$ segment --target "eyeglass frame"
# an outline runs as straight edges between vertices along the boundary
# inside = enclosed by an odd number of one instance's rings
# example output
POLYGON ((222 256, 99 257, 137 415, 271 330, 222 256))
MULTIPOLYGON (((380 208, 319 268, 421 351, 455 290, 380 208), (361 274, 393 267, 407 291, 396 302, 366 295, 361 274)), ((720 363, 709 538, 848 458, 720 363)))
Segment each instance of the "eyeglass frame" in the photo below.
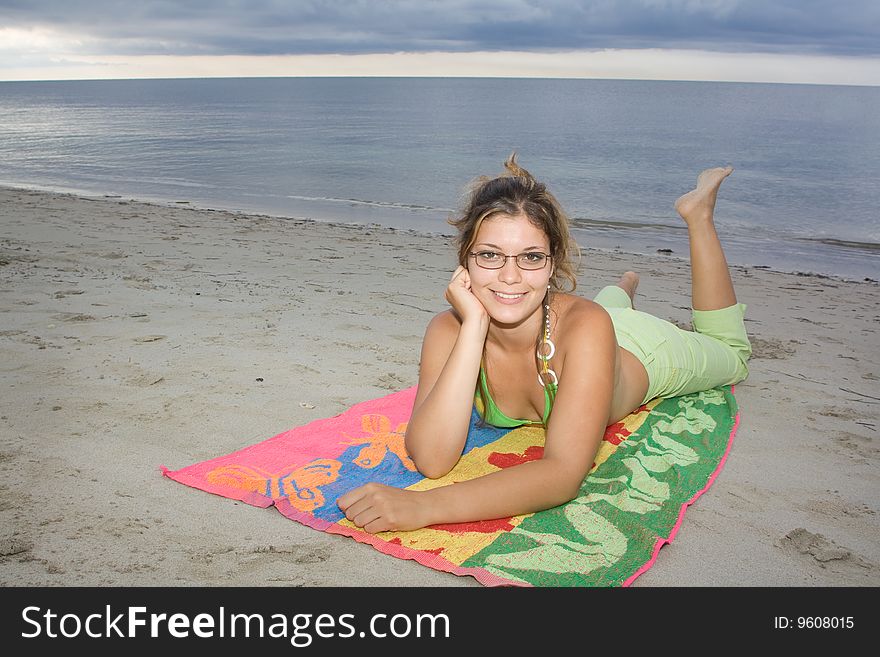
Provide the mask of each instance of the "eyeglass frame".
POLYGON ((508 259, 513 258, 516 265, 521 271, 540 271, 546 268, 548 261, 552 260, 553 256, 549 254, 539 251, 525 251, 518 254, 510 255, 487 250, 479 252, 469 252, 467 256, 473 257, 476 265, 482 269, 491 270, 499 270, 505 267, 508 259), (521 266, 518 260, 520 256, 528 255, 531 254, 539 254, 544 256, 544 262, 541 267, 530 269, 525 268, 521 266), (498 267, 486 267, 477 260, 478 254, 486 252, 495 253, 503 258, 503 263, 498 267))

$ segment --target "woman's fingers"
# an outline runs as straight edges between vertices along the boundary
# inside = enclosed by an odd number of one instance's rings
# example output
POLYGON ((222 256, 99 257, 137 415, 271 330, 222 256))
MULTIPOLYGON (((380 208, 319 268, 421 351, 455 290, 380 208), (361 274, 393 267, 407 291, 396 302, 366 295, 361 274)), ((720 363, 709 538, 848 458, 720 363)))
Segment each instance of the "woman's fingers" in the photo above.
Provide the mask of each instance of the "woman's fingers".
POLYGON ((372 523, 376 527, 376 522, 382 518, 382 514, 377 511, 374 507, 370 507, 358 513, 352 517, 347 516, 350 521, 359 527, 365 528, 372 523))
POLYGON ((379 532, 391 530, 391 527, 380 517, 372 521, 366 523, 361 527, 368 533, 374 534, 379 532))
POLYGON ((469 274, 466 268, 462 266, 458 266, 453 273, 449 284, 444 292, 444 297, 446 301, 455 307, 456 303, 454 302, 455 294, 461 289, 470 291, 470 285, 469 274))
POLYGON ((454 272, 450 281, 450 284, 460 284, 466 289, 470 290, 470 278, 468 270, 462 266, 458 266, 454 272))
POLYGON ((467 290, 471 289, 470 276, 468 270, 462 266, 458 266, 454 272, 450 282, 450 286, 460 286, 467 290))
POLYGON ((338 498, 337 504, 344 513, 346 518, 358 526, 362 527, 368 523, 377 519, 380 514, 374 507, 373 502, 370 498, 368 491, 365 487, 359 487, 338 498))
POLYGON ((337 498, 337 506, 345 513, 354 503, 363 498, 366 492, 362 486, 345 493, 337 498))
POLYGON ((370 533, 389 531, 416 529, 424 526, 423 516, 425 511, 420 508, 417 498, 418 493, 399 489, 375 482, 370 482, 339 497, 337 503, 348 520, 370 533))
POLYGON ((368 523, 374 521, 382 515, 381 493, 384 486, 375 482, 371 482, 350 491, 337 499, 337 504, 349 520, 362 527, 368 523))

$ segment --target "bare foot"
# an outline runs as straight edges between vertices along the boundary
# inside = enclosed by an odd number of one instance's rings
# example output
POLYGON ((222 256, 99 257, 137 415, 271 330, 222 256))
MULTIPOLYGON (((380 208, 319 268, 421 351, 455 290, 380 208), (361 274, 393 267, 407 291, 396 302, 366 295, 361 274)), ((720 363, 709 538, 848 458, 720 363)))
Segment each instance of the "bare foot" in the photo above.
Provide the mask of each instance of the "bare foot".
POLYGON ((695 221, 712 220, 718 190, 722 181, 733 171, 733 166, 706 169, 699 174, 696 188, 678 198, 674 205, 675 209, 689 225, 695 221))
POLYGON ((620 279, 616 284, 617 286, 621 288, 627 293, 631 300, 631 304, 634 308, 634 299, 640 278, 636 272, 628 271, 622 275, 620 279))

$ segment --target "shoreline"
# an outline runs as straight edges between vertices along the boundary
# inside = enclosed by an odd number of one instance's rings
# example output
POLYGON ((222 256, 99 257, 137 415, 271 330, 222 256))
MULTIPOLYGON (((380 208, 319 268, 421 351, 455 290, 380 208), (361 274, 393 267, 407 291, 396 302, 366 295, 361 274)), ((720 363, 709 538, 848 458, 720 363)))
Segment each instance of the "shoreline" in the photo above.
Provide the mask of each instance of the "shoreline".
MULTIPOLYGON (((447 308, 442 296, 455 260, 451 237, 386 227, 310 220, 0 187, 0 293, 3 408, 0 418, 0 462, 6 473, 0 498, 0 584, 16 586, 481 586, 472 578, 443 573, 380 553, 349 538, 319 532, 284 518, 273 509, 260 509, 183 486, 162 476, 158 467, 178 468, 240 449, 312 420, 333 416, 354 404, 416 384, 422 332, 433 314, 447 308)), ((730 454, 711 488, 688 509, 674 539, 632 586, 880 586, 880 533, 878 413, 880 286, 871 283, 734 265, 732 272, 754 346, 750 377, 735 387, 741 418, 730 454)), ((641 273, 637 306, 681 325, 690 322, 688 263, 657 254, 645 256, 585 249, 577 293, 589 297, 629 267, 641 273)))
MULTIPOLYGON (((594 221, 572 218, 572 228, 576 237, 581 234, 605 245, 581 246, 582 251, 588 253, 593 251, 643 257, 659 256, 686 263, 689 257, 672 254, 675 248, 686 254, 686 234, 683 227, 676 233, 662 235, 671 227, 663 225, 604 220, 594 221), (621 240, 606 237, 607 232, 616 230, 632 233, 643 229, 653 234, 642 239, 656 241, 655 248, 637 248, 630 244, 626 246, 610 245, 621 240)), ((345 221, 237 208, 214 207, 189 200, 174 200, 149 197, 132 197, 107 193, 90 193, 80 190, 58 190, 46 187, 0 184, 0 190, 17 191, 30 191, 96 201, 139 203, 160 208, 187 208, 192 210, 260 218, 312 222, 333 226, 359 226, 371 229, 388 230, 429 238, 454 238, 454 230, 442 231, 431 231, 418 228, 404 227, 378 222, 345 221)), ((834 274, 802 268, 780 268, 764 264, 745 264, 734 261, 728 252, 730 267, 762 269, 777 273, 824 278, 846 282, 861 282, 880 284, 880 280, 867 276, 834 274)), ((842 255, 856 250, 865 253, 877 251, 880 260, 880 244, 855 242, 824 237, 792 238, 794 243, 801 243, 815 248, 819 244, 836 248, 842 255)), ((726 246, 729 251, 735 251, 735 245, 726 246)), ((728 237, 726 242, 733 242, 735 238, 728 237)), ((636 238, 629 237, 630 243, 636 238)), ((409 209, 402 206, 397 209, 409 209)))

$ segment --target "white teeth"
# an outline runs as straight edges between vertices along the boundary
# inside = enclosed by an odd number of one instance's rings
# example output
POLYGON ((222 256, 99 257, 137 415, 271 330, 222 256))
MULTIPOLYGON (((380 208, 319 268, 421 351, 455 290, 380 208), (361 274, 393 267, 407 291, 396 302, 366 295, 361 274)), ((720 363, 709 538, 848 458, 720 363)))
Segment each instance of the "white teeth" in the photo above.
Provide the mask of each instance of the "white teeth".
POLYGON ((500 297, 506 299, 515 299, 525 295, 523 294, 525 293, 515 294, 507 294, 499 292, 496 291, 495 294, 500 297))

